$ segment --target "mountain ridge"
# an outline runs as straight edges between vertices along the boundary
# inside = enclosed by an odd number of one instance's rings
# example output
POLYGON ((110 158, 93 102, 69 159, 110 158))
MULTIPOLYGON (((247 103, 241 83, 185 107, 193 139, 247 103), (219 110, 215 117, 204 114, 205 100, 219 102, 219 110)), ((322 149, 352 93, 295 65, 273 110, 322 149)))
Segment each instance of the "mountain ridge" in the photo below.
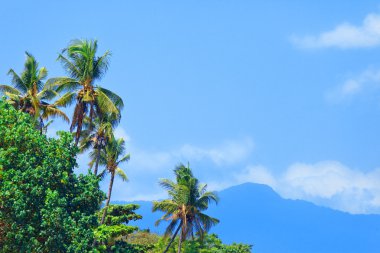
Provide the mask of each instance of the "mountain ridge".
MULTIPOLYGON (((255 245, 253 252, 264 253, 273 253, 277 252, 286 253, 336 253, 341 252, 348 253, 355 252, 376 253, 380 252, 380 215, 372 214, 352 214, 317 205, 307 201, 299 200, 284 199, 270 187, 266 185, 250 183, 236 185, 219 192, 220 200, 219 205, 211 205, 206 213, 221 220, 220 224, 212 228, 210 233, 217 233, 224 243, 241 242, 255 245)), ((151 202, 145 201, 137 201, 133 202, 141 205, 140 209, 136 211, 143 216, 143 220, 132 223, 143 229, 148 228, 153 232, 163 233, 166 224, 162 223, 159 227, 154 227, 154 222, 163 214, 151 212, 151 202)), ((114 203, 128 203, 115 201, 114 203)))

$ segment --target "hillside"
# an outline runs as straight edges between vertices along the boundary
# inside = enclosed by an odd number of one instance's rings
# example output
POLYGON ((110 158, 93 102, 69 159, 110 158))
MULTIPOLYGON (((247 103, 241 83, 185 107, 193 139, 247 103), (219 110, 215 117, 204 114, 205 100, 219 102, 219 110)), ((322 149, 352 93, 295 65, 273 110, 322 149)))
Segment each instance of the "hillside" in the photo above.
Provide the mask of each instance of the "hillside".
MULTIPOLYGON (((232 187, 220 192, 219 195, 221 200, 219 206, 212 206, 207 213, 220 219, 221 223, 210 231, 217 233, 225 243, 242 242, 254 245, 254 253, 273 253, 277 252, 286 253, 335 253, 339 252, 352 253, 362 252, 369 253, 378 253, 380 246, 380 215, 354 215, 318 206, 305 201, 283 199, 268 186, 249 183, 232 187)), ((162 233, 165 226, 155 227, 153 222, 161 216, 157 213, 151 213, 151 202, 138 202, 141 206, 139 213, 143 215, 144 219, 135 223, 142 228, 150 228, 152 232, 162 233)))

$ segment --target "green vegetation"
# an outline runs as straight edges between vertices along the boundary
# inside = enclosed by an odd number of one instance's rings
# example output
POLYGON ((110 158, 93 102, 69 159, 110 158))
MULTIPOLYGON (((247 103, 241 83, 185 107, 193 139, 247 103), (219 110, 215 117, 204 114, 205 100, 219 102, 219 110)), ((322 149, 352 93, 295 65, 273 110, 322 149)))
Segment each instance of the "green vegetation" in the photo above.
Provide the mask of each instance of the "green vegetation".
MULTIPOLYGON (((244 244, 239 243, 239 244, 233 243, 235 244, 229 245, 223 244, 221 240, 219 239, 217 235, 213 234, 205 234, 203 239, 199 238, 188 240, 183 242, 181 247, 183 252, 190 253, 250 253, 253 246, 244 244)), ((168 238, 162 237, 155 245, 154 252, 162 252, 167 246, 168 238)), ((177 252, 178 242, 180 240, 175 240, 171 247, 166 252, 173 253, 177 252)))
POLYGON ((100 226, 95 229, 95 236, 97 241, 100 245, 97 249, 101 251, 106 251, 116 247, 119 242, 123 242, 123 238, 125 238, 130 234, 138 230, 138 227, 126 225, 132 220, 137 220, 142 218, 141 216, 136 214, 135 210, 139 208, 139 206, 135 204, 130 204, 126 205, 111 205, 102 209, 98 214, 98 218, 102 219, 106 208, 108 209, 107 213, 107 217, 100 226))
POLYGON ((107 210, 110 202, 113 186, 115 175, 118 175, 123 181, 127 181, 128 179, 126 175, 123 170, 119 166, 120 163, 127 162, 130 158, 130 154, 124 155, 125 147, 125 142, 122 138, 116 139, 113 137, 111 141, 108 142, 106 146, 104 151, 100 155, 100 163, 106 166, 106 170, 103 172, 108 172, 111 176, 110 180, 109 187, 106 204, 103 213, 100 224, 104 224, 105 219, 107 214, 107 210))
POLYGON ((174 171, 177 180, 162 179, 159 184, 168 191, 170 199, 154 202, 153 211, 163 211, 165 215, 157 222, 170 221, 164 236, 153 234, 148 231, 140 231, 128 222, 143 218, 135 212, 140 207, 134 204, 124 205, 110 205, 115 175, 127 182, 127 175, 119 166, 130 159, 130 155, 126 153, 125 140, 115 138, 114 129, 121 120, 121 111, 124 105, 122 99, 111 91, 102 87, 98 83, 109 68, 110 51, 106 51, 101 57, 97 56, 97 40, 74 40, 59 54, 58 58, 69 77, 55 77, 47 80, 47 71, 45 67, 39 68, 39 64, 31 54, 27 53, 23 71, 19 76, 13 69, 9 69, 12 85, 0 84, 0 91, 4 96, 0 101, 0 252, 127 252, 131 253, 152 252, 211 252, 242 253, 251 252, 251 246, 242 244, 224 245, 218 237, 206 233, 220 221, 205 214, 210 202, 218 203, 218 196, 213 192, 207 191, 207 186, 198 182, 189 166, 179 165, 174 171), (70 123, 69 117, 59 108, 69 106, 75 103, 69 132, 59 132, 58 138, 48 138, 45 134, 49 123, 48 118, 59 117, 70 123), (77 153, 90 150, 90 162, 87 175, 78 175, 74 173, 77 153), (109 187, 106 196, 99 188, 99 183, 108 172, 110 176, 109 187), (98 174, 99 167, 103 167, 102 171, 98 174), (101 210, 103 200, 106 204, 101 210), (94 166, 94 173, 90 172, 94 166))
POLYGON ((13 87, 8 85, 0 85, 0 89, 9 99, 9 103, 13 105, 17 109, 23 112, 29 113, 37 122, 37 128, 42 131, 44 124, 43 120, 48 118, 57 116, 62 118, 69 123, 69 120, 65 113, 58 109, 56 103, 50 104, 47 102, 59 94, 47 85, 42 82, 46 79, 48 72, 45 67, 39 68, 36 59, 26 51, 26 59, 23 72, 19 75, 11 68, 8 73, 12 78, 13 87))
POLYGON ((70 134, 61 132, 58 139, 48 138, 35 130, 33 121, 27 114, 17 111, 10 105, 0 100, 0 161, 1 167, 0 202, 0 219, 3 224, 2 230, 3 239, 0 246, 3 252, 81 252, 90 250, 93 239, 93 230, 98 224, 95 212, 99 208, 99 204, 104 198, 104 193, 99 190, 99 179, 90 173, 85 176, 81 175, 77 176, 73 171, 76 164, 76 155, 79 149, 72 144, 72 138, 70 134))
POLYGON ((200 239, 203 239, 204 235, 211 227, 220 221, 207 215, 202 212, 208 208, 208 205, 211 201, 218 202, 218 198, 215 193, 206 191, 207 185, 205 184, 200 184, 193 174, 189 166, 187 167, 181 164, 174 171, 176 178, 176 183, 168 179, 162 179, 160 183, 162 187, 168 190, 168 193, 171 199, 153 202, 153 211, 159 210, 165 212, 161 219, 156 222, 157 226, 162 220, 171 220, 165 232, 165 236, 173 235, 167 247, 164 251, 166 253, 180 230, 178 248, 178 252, 181 252, 181 243, 190 237, 194 238, 194 234, 198 235, 200 239))
POLYGON ((62 64, 70 77, 62 77, 50 79, 48 82, 51 87, 54 87, 57 92, 66 92, 62 97, 57 104, 61 106, 67 106, 72 104, 75 100, 76 102, 70 128, 72 132, 76 127, 75 141, 76 145, 78 144, 81 134, 84 117, 89 116, 90 122, 97 117, 102 117, 103 114, 108 113, 120 119, 120 111, 124 105, 122 99, 116 94, 109 90, 96 85, 95 82, 101 79, 108 69, 110 53, 109 50, 99 57, 96 56, 98 46, 96 40, 92 41, 88 40, 75 40, 70 43, 68 47, 63 50, 58 59, 62 64), (66 56, 62 55, 66 52, 66 56))

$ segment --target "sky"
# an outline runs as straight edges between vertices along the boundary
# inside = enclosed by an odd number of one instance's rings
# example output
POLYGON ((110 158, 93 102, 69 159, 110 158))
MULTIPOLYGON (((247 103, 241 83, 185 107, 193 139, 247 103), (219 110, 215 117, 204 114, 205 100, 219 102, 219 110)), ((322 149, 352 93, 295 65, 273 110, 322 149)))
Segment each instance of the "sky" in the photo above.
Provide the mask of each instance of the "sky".
MULTIPOLYGON (((0 10, 0 83, 10 84, 9 68, 21 73, 26 51, 32 53, 49 71, 49 77, 64 76, 65 71, 57 60, 58 53, 74 39, 98 39, 100 55, 109 49, 112 53, 111 64, 107 74, 96 84, 111 89, 123 98, 125 106, 116 135, 125 139, 132 160, 122 166, 129 178, 129 182, 115 181, 112 200, 148 200, 164 198, 166 193, 158 186, 158 178, 173 178, 173 170, 178 163, 190 164, 196 177, 208 184, 210 190, 221 190, 233 185, 250 182, 267 184, 284 198, 299 199, 351 213, 380 214, 380 51, 380 3, 368 0, 343 2, 339 1, 250 1, 246 0, 168 1, 42 1, 4 1, 0 10)), ((78 173, 87 171, 87 157, 83 155, 78 158, 78 173)), ((68 125, 56 120, 49 131, 68 130, 68 125)), ((106 189, 109 181, 105 180, 101 188, 106 189)), ((66 110, 71 115, 72 107, 66 110)))

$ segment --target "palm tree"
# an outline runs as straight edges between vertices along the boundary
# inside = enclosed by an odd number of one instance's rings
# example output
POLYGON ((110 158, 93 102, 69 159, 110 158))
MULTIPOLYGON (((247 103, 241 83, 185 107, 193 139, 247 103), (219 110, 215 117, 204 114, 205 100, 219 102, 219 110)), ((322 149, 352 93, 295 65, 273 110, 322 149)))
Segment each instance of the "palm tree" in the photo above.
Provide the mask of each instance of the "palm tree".
POLYGON ((168 179, 160 179, 160 185, 168 191, 170 198, 162 201, 153 201, 153 211, 161 210, 165 213, 156 223, 157 226, 162 220, 169 220, 170 222, 165 232, 165 236, 172 236, 170 241, 164 252, 166 253, 180 230, 181 230, 179 239, 178 252, 181 252, 181 242, 192 236, 194 239, 194 232, 196 232, 202 240, 204 235, 212 226, 218 224, 219 220, 202 213, 207 209, 210 202, 218 203, 218 197, 216 193, 207 191, 207 185, 199 183, 197 179, 194 177, 189 165, 187 167, 181 164, 174 170, 176 177, 176 183, 168 179))
MULTIPOLYGON (((114 137, 106 144, 105 149, 101 151, 100 156, 99 163, 106 166, 106 169, 99 175, 102 175, 107 172, 111 175, 109 186, 106 203, 101 220, 101 224, 103 224, 107 214, 107 209, 110 202, 115 175, 118 175, 123 181, 127 181, 128 179, 124 171, 119 166, 121 163, 129 161, 130 157, 129 154, 124 155, 125 151, 125 142, 122 138, 116 139, 114 137)), ((94 161, 97 157, 92 157, 94 161)))
POLYGON ((104 114, 100 117, 96 118, 92 123, 88 117, 84 119, 84 128, 81 133, 82 137, 80 144, 80 149, 82 153, 90 148, 94 149, 90 152, 90 157, 94 158, 90 161, 90 169, 95 165, 94 170, 94 174, 97 175, 98 171, 99 163, 100 161, 101 151, 104 150, 108 142, 112 139, 113 135, 113 128, 118 124, 118 119, 112 118, 112 115, 108 114, 104 114))
POLYGON ((48 81, 51 86, 55 87, 58 92, 66 92, 59 101, 59 105, 68 106, 76 101, 74 112, 70 129, 71 133, 76 127, 75 140, 77 146, 82 132, 83 119, 87 116, 91 122, 95 117, 100 116, 105 113, 110 113, 120 118, 120 112, 123 107, 123 101, 118 95, 107 89, 101 87, 95 83, 106 73, 109 65, 109 59, 111 54, 108 50, 100 57, 96 56, 98 46, 96 40, 75 40, 70 43, 68 47, 64 49, 58 58, 70 76, 68 77, 53 78, 48 81))
POLYGON ((38 128, 42 130, 44 125, 43 120, 47 119, 50 117, 60 117, 69 123, 69 120, 65 113, 57 108, 59 105, 55 103, 50 104, 47 102, 59 94, 42 81, 46 78, 48 73, 46 68, 44 67, 39 68, 38 63, 33 55, 27 52, 26 53, 26 59, 23 72, 19 75, 11 68, 8 73, 12 78, 13 87, 8 85, 0 85, 0 91, 8 97, 8 101, 17 109, 30 114, 39 124, 38 128))

